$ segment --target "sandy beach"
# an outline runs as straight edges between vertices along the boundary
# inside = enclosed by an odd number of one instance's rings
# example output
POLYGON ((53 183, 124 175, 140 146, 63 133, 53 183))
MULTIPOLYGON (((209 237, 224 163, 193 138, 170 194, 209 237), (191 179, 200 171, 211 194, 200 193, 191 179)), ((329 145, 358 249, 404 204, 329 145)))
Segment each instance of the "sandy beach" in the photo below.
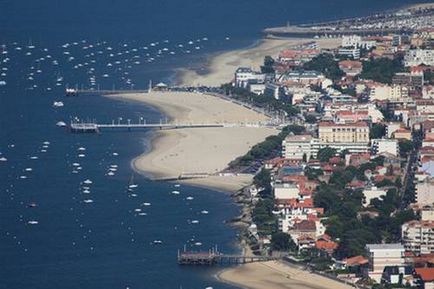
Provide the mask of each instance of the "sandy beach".
POLYGON ((265 38, 257 45, 248 49, 241 49, 223 53, 211 58, 206 66, 207 70, 207 74, 201 74, 196 71, 187 69, 183 69, 179 71, 178 81, 180 85, 193 86, 201 85, 210 86, 220 86, 221 84, 230 82, 233 78, 235 70, 239 67, 249 67, 258 71, 263 63, 264 57, 268 55, 276 58, 281 50, 288 49, 295 46, 314 41, 318 44, 320 48, 327 49, 337 48, 341 43, 341 38, 323 38, 319 39, 307 38, 297 38, 271 39, 265 38))
MULTIPOLYGON (((215 174, 226 168, 229 162, 246 153, 250 148, 270 135, 279 133, 274 129, 259 127, 225 127, 223 128, 194 128, 156 131, 156 136, 152 143, 152 150, 136 158, 133 162, 134 168, 152 179, 171 178, 176 178, 182 174, 215 174)), ((218 97, 197 93, 175 92, 154 92, 147 94, 130 94, 110 96, 116 98, 138 101, 157 108, 170 118, 171 123, 255 123, 267 121, 267 117, 251 110, 218 97)), ((252 175, 226 176, 215 175, 205 178, 199 178, 187 181, 190 184, 228 191, 236 191, 249 184, 252 179, 252 175)))
POLYGON ((280 262, 272 261, 267 262, 253 263, 243 265, 223 271, 218 277, 220 279, 225 282, 244 288, 253 289, 337 289, 349 289, 354 287, 308 272, 308 271, 298 269, 280 262))

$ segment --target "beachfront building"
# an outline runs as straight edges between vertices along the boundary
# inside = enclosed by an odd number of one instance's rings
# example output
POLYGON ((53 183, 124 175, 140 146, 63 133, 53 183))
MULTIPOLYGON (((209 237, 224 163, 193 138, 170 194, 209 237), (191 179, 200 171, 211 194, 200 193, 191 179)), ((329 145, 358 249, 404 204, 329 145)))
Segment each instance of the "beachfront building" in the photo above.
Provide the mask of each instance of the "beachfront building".
POLYGON ((287 159, 294 160, 301 160, 305 159, 305 161, 309 161, 312 157, 316 157, 318 150, 319 146, 318 139, 313 138, 311 135, 289 135, 283 140, 282 145, 282 156, 287 159))
POLYGON ((402 266, 404 263, 404 246, 398 243, 394 243, 392 244, 367 244, 366 247, 367 255, 369 260, 369 264, 368 268, 365 273, 367 276, 378 283, 380 283, 385 267, 392 266, 402 266))
POLYGON ((368 50, 376 46, 376 41, 372 40, 367 40, 358 35, 345 35, 342 37, 342 41, 341 46, 347 48, 362 48, 368 50))
POLYGON ((371 142, 371 153, 375 155, 386 153, 388 153, 392 155, 397 156, 399 155, 399 149, 398 140, 396 139, 386 139, 382 138, 384 139, 372 139, 371 142))
POLYGON ((404 58, 404 65, 408 67, 414 66, 418 66, 422 64, 429 66, 433 66, 434 64, 434 50, 432 49, 410 49, 412 50, 408 50, 404 58))
POLYGON ((346 124, 342 124, 330 122, 321 122, 318 126, 318 131, 320 144, 320 148, 325 147, 329 147, 334 148, 339 151, 347 150, 352 153, 364 153, 369 152, 369 138, 370 128, 366 122, 359 122, 346 124))
POLYGON ((251 68, 241 67, 237 69, 235 73, 234 84, 235 87, 246 88, 251 83, 264 83, 265 81, 265 74, 258 73, 254 71, 251 68))
POLYGON ((401 228, 401 232, 402 242, 406 250, 416 253, 417 255, 424 254, 429 254, 434 253, 434 221, 422 220, 413 220, 403 224, 401 228))
POLYGON ((289 66, 299 66, 305 63, 310 61, 321 53, 321 50, 317 49, 285 49, 287 50, 282 50, 279 54, 277 61, 280 63, 285 64, 289 66))
POLYGON ((321 85, 324 80, 326 79, 324 75, 323 74, 316 71, 308 71, 301 70, 297 71, 289 71, 279 75, 276 75, 277 81, 277 82, 282 83, 296 83, 306 85, 321 85))

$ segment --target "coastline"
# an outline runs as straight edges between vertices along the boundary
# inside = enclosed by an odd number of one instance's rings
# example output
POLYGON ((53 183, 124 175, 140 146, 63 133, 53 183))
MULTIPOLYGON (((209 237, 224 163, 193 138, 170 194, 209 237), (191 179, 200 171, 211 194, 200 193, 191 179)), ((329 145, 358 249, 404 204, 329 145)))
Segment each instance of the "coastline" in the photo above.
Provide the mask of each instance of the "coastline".
POLYGON ((239 67, 249 67, 255 70, 260 70, 260 67, 263 63, 264 57, 268 55, 274 57, 278 55, 281 50, 287 49, 314 41, 318 44, 320 48, 329 49, 337 47, 341 42, 340 38, 321 38, 317 39, 313 38, 264 38, 252 45, 245 48, 223 52, 212 57, 204 65, 204 70, 208 72, 205 74, 199 73, 194 69, 178 69, 177 84, 184 86, 219 86, 232 80, 235 70, 239 67))
MULTIPOLYGON (((153 131, 151 138, 151 147, 139 156, 133 159, 131 163, 135 171, 153 180, 177 179, 181 175, 201 175, 200 177, 182 180, 179 182, 201 187, 211 188, 220 191, 236 192, 249 185, 253 179, 253 175, 242 174, 232 175, 219 175, 220 171, 224 170, 231 161, 244 154, 254 145, 269 136, 278 133, 278 130, 264 127, 244 126, 236 127, 212 128, 187 128, 159 131, 153 131)), ((111 98, 132 101, 137 101, 158 109, 174 123, 240 123, 247 124, 267 121, 268 117, 252 110, 226 100, 213 96, 198 93, 176 92, 153 92, 145 94, 138 94, 110 95, 111 98)))

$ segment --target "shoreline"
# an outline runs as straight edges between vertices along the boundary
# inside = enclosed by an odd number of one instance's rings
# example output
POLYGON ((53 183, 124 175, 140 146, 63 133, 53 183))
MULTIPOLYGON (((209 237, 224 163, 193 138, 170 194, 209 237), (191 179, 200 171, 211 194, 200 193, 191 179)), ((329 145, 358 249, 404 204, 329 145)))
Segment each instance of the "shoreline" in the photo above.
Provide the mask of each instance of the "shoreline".
MULTIPOLYGON (((234 193, 251 184, 254 175, 246 174, 222 175, 218 174, 226 168, 230 161, 246 153, 254 145, 263 140, 268 136, 279 133, 276 129, 261 127, 245 127, 206 128, 185 128, 159 131, 153 130, 151 134, 146 135, 151 137, 150 145, 144 152, 130 161, 134 171, 152 180, 158 181, 170 179, 180 183, 226 192, 234 193), (186 175, 187 179, 177 180, 180 175, 186 175), (198 175, 207 177, 188 178, 190 175, 194 176, 198 175)), ((111 95, 110 98, 137 102, 153 107, 169 118, 171 122, 190 123, 221 123, 225 121, 229 123, 267 121, 268 117, 257 112, 221 98, 205 94, 181 92, 154 92, 147 94, 137 94, 111 95)))

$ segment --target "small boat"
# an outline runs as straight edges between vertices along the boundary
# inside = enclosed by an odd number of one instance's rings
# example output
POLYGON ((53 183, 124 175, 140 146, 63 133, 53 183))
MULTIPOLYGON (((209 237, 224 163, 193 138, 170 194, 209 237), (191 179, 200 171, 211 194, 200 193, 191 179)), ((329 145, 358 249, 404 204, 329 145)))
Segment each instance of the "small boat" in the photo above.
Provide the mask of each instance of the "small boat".
POLYGON ((142 206, 151 206, 151 203, 146 202, 142 204, 144 205, 142 206))
POLYGON ((155 240, 154 239, 153 244, 161 244, 164 243, 160 240, 155 240))
POLYGON ((82 202, 87 203, 93 203, 93 200, 91 199, 86 199, 82 202))
POLYGON ((190 196, 189 196, 185 199, 188 200, 193 200, 194 198, 190 196))
POLYGON ((197 220, 193 220, 192 219, 191 224, 197 224, 200 222, 197 220))
POLYGON ((181 193, 179 191, 173 190, 175 191, 170 192, 175 195, 179 195, 181 193))
POLYGON ((131 175, 131 177, 128 184, 127 189, 127 191, 132 192, 136 187, 137 189, 138 185, 134 183, 134 175, 131 175))
POLYGON ((196 246, 200 246, 203 244, 200 242, 195 242, 194 245, 196 246))
POLYGON ((7 161, 7 158, 3 157, 2 158, 1 156, 0 161, 5 162, 7 161))
POLYGON ((27 224, 34 225, 38 224, 38 221, 35 220, 31 220, 27 222, 29 223, 27 224))
POLYGON ((66 127, 66 123, 62 121, 60 121, 56 123, 56 126, 61 127, 66 127))
POLYGON ((63 107, 64 105, 65 104, 61 101, 54 101, 53 104, 54 107, 63 107))
POLYGON ((93 182, 91 180, 87 179, 82 183, 87 184, 92 184, 93 182))
POLYGON ((210 213, 206 210, 203 210, 202 209, 201 214, 207 214, 210 213))
POLYGON ((112 176, 116 174, 115 173, 111 171, 110 170, 107 174, 108 176, 112 176))
POLYGON ((28 204, 29 209, 30 208, 34 208, 37 207, 37 204, 35 203, 32 203, 28 204))

